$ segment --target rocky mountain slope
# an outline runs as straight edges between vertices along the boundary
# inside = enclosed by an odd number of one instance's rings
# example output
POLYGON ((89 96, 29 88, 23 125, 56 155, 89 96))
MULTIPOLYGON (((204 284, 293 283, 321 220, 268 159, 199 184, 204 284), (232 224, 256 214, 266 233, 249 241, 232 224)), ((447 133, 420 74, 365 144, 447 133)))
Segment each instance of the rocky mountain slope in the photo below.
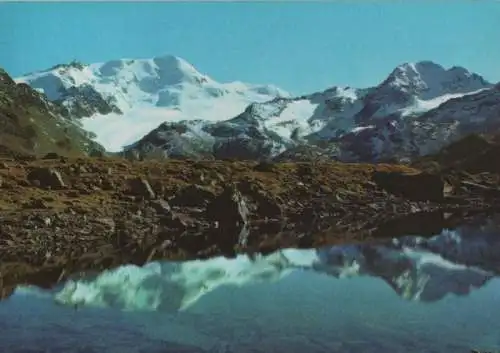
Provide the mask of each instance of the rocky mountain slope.
POLYGON ((417 159, 412 165, 418 168, 433 171, 446 172, 451 170, 464 171, 471 173, 486 172, 491 172, 496 173, 500 172, 500 135, 487 133, 485 134, 471 134, 443 148, 437 153, 428 155, 417 159))
POLYGON ((448 100, 437 107, 422 114, 411 118, 404 117, 390 118, 377 122, 358 131, 350 133, 335 141, 343 160, 370 160, 374 161, 389 160, 409 160, 421 156, 438 152, 443 147, 473 133, 482 133, 499 129, 500 103, 500 84, 494 87, 461 97, 448 100))
POLYGON ((394 69, 386 79, 375 87, 360 89, 345 87, 334 87, 321 92, 295 97, 273 86, 260 86, 237 83, 222 84, 199 72, 183 59, 171 56, 150 59, 113 61, 101 64, 82 65, 75 63, 28 75, 18 79, 44 91, 51 100, 60 101, 73 112, 82 111, 74 106, 87 106, 86 112, 77 115, 92 117, 84 119, 84 126, 97 134, 99 140, 116 152, 124 147, 127 156, 162 158, 216 158, 297 160, 306 158, 321 158, 356 161, 404 160, 435 152, 444 146, 468 134, 496 128, 500 109, 499 87, 489 83, 480 76, 460 67, 445 68, 430 61, 403 64, 394 69))
MULTIPOLYGON (((405 115, 409 108, 405 107, 385 117, 366 116, 361 110, 352 117, 340 116, 339 120, 331 119, 330 113, 335 117, 328 106, 321 108, 328 111, 318 121, 312 112, 313 119, 307 114, 301 127, 296 118, 289 120, 283 111, 295 105, 306 104, 304 100, 276 99, 272 102, 250 105, 242 114, 225 122, 209 123, 202 121, 164 123, 136 143, 127 147, 126 152, 138 155, 153 157, 177 157, 181 156, 247 159, 264 159, 273 158, 278 161, 292 160, 331 159, 350 162, 361 161, 375 162, 386 161, 408 161, 424 155, 435 153, 445 146, 472 133, 480 133, 500 130, 500 84, 477 92, 448 99, 436 107, 426 111, 421 110, 411 115, 405 115), (356 121, 367 122, 371 125, 361 125, 356 121)), ((371 104, 369 95, 364 100, 371 104)), ((324 102, 330 101, 323 96, 324 102)), ((364 106, 358 101, 358 107, 364 106)))
POLYGON ((64 155, 81 156, 94 151, 100 151, 104 149, 91 139, 92 135, 84 130, 70 118, 67 109, 51 102, 42 94, 34 90, 26 84, 16 84, 6 72, 0 69, 0 154, 19 154, 42 155, 50 152, 54 152, 64 155))

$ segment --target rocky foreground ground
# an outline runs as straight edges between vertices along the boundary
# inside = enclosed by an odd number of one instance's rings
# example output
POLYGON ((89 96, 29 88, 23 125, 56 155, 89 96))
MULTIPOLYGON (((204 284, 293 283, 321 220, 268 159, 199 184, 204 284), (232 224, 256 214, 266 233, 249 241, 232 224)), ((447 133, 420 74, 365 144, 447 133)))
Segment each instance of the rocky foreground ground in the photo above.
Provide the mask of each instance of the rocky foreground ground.
POLYGON ((21 283, 50 286, 78 271, 100 270, 126 263, 141 264, 152 259, 177 259, 200 258, 217 255, 233 256, 237 252, 268 252, 280 247, 313 247, 325 244, 383 239, 405 234, 435 234, 445 227, 451 227, 473 213, 494 211, 500 208, 500 187, 498 174, 491 172, 472 174, 456 171, 426 173, 406 166, 392 165, 345 164, 332 162, 314 163, 278 163, 231 161, 197 161, 181 160, 133 162, 117 158, 67 158, 52 154, 40 159, 13 157, 0 159, 0 297, 9 295, 14 287, 21 283))

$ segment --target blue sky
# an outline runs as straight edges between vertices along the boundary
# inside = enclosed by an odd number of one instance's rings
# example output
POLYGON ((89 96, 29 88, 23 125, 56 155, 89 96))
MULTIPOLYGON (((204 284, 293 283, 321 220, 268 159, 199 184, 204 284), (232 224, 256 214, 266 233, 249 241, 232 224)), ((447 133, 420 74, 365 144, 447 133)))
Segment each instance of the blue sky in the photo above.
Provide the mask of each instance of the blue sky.
POLYGON ((484 0, 478 1, 443 0, 371 1, 355 1, 330 2, 284 2, 208 3, 202 2, 96 3, 0 3, 0 65, 14 76, 48 67, 75 59, 89 63, 121 58, 140 58, 171 54, 185 58, 201 71, 220 81, 238 80, 255 83, 273 83, 291 92, 302 93, 326 88, 333 85, 368 86, 378 83, 398 64, 409 61, 432 60, 445 66, 460 65, 485 76, 490 81, 500 81, 500 2, 484 0))

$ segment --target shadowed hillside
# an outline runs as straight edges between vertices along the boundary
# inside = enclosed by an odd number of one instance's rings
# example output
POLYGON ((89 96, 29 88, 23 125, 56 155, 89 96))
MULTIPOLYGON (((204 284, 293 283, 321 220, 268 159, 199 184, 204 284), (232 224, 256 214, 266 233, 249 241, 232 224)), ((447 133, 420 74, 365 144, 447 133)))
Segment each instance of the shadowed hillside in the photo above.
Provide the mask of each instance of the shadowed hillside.
POLYGON ((67 110, 63 107, 48 101, 45 96, 39 93, 26 84, 16 84, 4 70, 0 69, 0 154, 6 155, 25 154, 39 156, 51 152, 69 156, 82 156, 93 151, 103 151, 102 147, 91 140, 90 135, 69 118, 67 110))

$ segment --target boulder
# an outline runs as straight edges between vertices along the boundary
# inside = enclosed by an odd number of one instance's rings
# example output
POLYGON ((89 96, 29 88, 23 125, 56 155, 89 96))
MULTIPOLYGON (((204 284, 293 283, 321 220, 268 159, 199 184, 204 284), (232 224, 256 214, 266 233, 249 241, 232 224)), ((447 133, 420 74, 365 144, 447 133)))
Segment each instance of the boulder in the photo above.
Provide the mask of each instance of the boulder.
POLYGON ((440 175, 423 172, 417 173, 409 173, 382 171, 375 171, 372 176, 372 180, 381 188, 392 194, 414 201, 441 201, 444 197, 444 188, 445 184, 440 175))
POLYGON ((50 168, 37 168, 28 173, 27 178, 32 184, 40 186, 41 188, 54 189, 61 189, 66 187, 61 175, 57 170, 50 168))
POLYGON ((174 212, 168 202, 162 199, 158 199, 156 200, 152 200, 150 203, 151 208, 155 210, 156 213, 159 217, 161 226, 165 226, 169 228, 181 229, 185 229, 189 227, 190 223, 183 214, 178 213, 174 212))
POLYGON ((284 212, 282 206, 285 203, 278 197, 276 197, 267 192, 259 185, 247 179, 242 181, 243 182, 238 183, 238 187, 244 195, 249 197, 253 202, 251 203, 255 205, 256 216, 257 215, 259 219, 271 218, 280 219, 284 218, 284 212))
POLYGON ((249 210, 245 199, 235 186, 231 185, 226 187, 221 194, 217 197, 207 206, 206 215, 208 220, 216 223, 220 231, 218 242, 223 242, 225 246, 230 245, 234 247, 235 245, 244 246, 247 244, 249 232, 248 230, 249 224, 249 210))
POLYGON ((153 199, 155 198, 155 194, 151 186, 148 181, 142 178, 136 178, 129 180, 130 193, 134 195, 143 197, 147 199, 153 199))
POLYGON ((174 206, 189 207, 201 207, 205 206, 209 203, 214 200, 215 196, 214 192, 204 187, 194 184, 192 184, 184 188, 177 192, 173 198, 169 200, 169 203, 174 206))
POLYGON ((232 185, 225 188, 222 193, 218 196, 207 206, 206 215, 209 220, 218 222, 219 226, 226 226, 243 225, 248 224, 249 212, 247 204, 241 193, 232 185))

